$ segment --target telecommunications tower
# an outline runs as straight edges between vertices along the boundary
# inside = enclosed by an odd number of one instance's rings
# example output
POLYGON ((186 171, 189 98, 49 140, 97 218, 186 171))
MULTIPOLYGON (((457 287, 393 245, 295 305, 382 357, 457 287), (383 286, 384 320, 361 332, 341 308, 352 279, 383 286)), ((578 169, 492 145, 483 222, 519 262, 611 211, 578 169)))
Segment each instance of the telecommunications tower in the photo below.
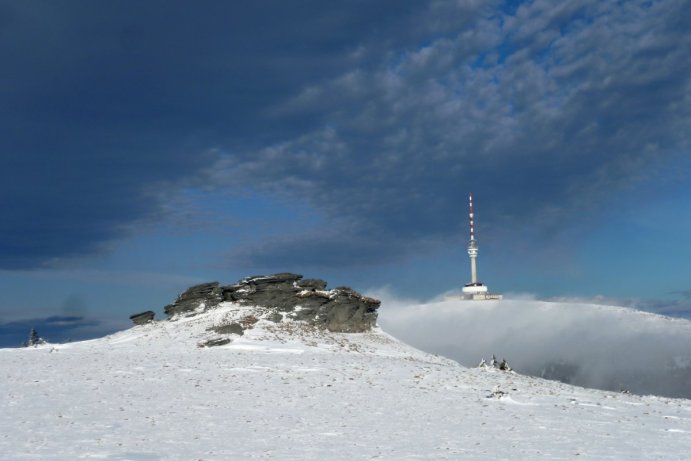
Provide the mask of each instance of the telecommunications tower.
POLYGON ((472 196, 472 192, 469 196, 469 215, 470 237, 467 250, 471 263, 471 279, 470 283, 465 284, 462 290, 464 299, 479 300, 502 299, 502 295, 488 293, 488 287, 477 280, 477 267, 478 243, 475 237, 474 226, 475 220, 472 196))

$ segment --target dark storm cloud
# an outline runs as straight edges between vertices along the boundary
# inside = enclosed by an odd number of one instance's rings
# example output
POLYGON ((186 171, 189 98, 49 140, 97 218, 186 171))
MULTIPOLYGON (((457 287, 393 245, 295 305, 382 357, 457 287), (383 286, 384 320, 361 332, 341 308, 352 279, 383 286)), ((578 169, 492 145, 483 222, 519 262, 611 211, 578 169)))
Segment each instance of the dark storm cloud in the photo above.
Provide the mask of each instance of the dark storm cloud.
POLYGON ((399 255, 393 250, 403 245, 399 242, 394 243, 389 239, 378 238, 376 234, 362 235, 359 230, 349 231, 345 229, 340 229, 332 233, 325 231, 302 235, 277 238, 262 244, 243 248, 235 252, 231 262, 236 267, 247 267, 266 272, 274 272, 287 269, 301 271, 317 268, 347 266, 354 267, 380 264, 399 260, 399 255))
MULTIPOLYGON (((142 225, 160 219, 166 204, 181 188, 210 183, 298 197, 324 213, 332 226, 348 225, 334 233, 355 252, 377 243, 377 255, 401 255, 419 250, 419 242, 441 241, 458 232, 468 190, 491 205, 480 225, 514 224, 536 217, 547 234, 566 225, 565 217, 637 178, 646 166, 688 148, 689 117, 689 2, 531 2, 520 5, 478 1, 276 2, 208 2, 192 8, 188 2, 0 2, 0 61, 3 65, 0 112, 0 188, 0 268, 35 267, 68 257, 96 252, 142 225)), ((244 257, 270 263, 275 244, 243 249, 244 257)), ((326 264, 343 263, 349 257, 332 258, 326 264)), ((285 250, 276 259, 291 260, 285 250)), ((313 252, 314 262, 327 252, 313 252)), ((295 258, 305 251, 296 245, 295 258)))
POLYGON ((420 44, 396 49, 375 66, 353 66, 336 77, 304 88, 299 94, 275 106, 275 114, 317 114, 323 123, 295 136, 245 155, 237 152, 226 159, 228 177, 240 184, 245 177, 273 192, 301 196, 333 218, 351 217, 353 234, 378 238, 400 255, 414 250, 421 238, 440 240, 458 235, 468 190, 485 205, 479 226, 509 227, 514 236, 520 233, 522 223, 531 222, 542 235, 551 236, 572 225, 586 225, 610 195, 651 173, 651 167, 688 150, 691 127, 691 36, 684 25, 691 19, 691 4, 675 0, 656 2, 529 2, 518 7, 512 15, 483 11, 453 31, 420 44))
POLYGON ((183 187, 198 185, 217 158, 216 147, 256 146, 297 133, 312 123, 309 116, 281 118, 281 123, 268 123, 267 107, 296 93, 307 84, 340 74, 352 64, 374 60, 399 43, 425 36, 431 26, 443 32, 451 27, 450 17, 430 25, 416 19, 417 2, 348 2, 328 3, 312 1, 209 2, 192 8, 188 2, 161 1, 147 2, 4 2, 0 2, 0 61, 3 69, 0 90, 0 153, 3 162, 0 171, 0 268, 34 267, 102 250, 108 243, 128 234, 137 226, 159 219, 165 202, 183 187))

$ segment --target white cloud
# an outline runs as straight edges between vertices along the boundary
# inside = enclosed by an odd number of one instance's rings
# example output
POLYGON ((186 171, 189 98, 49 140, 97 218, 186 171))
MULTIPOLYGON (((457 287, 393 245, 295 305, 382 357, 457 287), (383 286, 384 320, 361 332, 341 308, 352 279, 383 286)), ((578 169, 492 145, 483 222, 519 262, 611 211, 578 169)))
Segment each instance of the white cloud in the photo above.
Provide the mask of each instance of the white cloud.
POLYGON ((515 369, 522 373, 561 379, 576 385, 614 390, 626 389, 634 392, 691 398, 691 321, 660 316, 627 308, 579 303, 560 303, 521 299, 479 302, 451 300, 423 304, 397 299, 388 292, 379 290, 369 293, 382 299, 379 322, 384 330, 420 349, 449 357, 466 366, 476 366, 483 357, 487 359, 494 353, 498 359, 506 358, 515 369))

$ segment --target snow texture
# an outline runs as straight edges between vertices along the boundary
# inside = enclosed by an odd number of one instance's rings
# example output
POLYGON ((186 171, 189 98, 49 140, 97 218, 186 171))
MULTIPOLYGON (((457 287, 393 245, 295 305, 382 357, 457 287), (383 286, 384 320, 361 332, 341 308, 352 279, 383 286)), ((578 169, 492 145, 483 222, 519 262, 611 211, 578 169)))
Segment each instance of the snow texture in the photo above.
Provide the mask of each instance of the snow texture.
POLYGON ((198 460, 259 459, 299 460, 410 459, 685 459, 691 451, 691 400, 631 395, 586 389, 488 368, 465 368, 450 360, 418 351, 379 330, 358 334, 328 333, 292 320, 276 323, 265 320, 267 309, 223 303, 216 309, 197 316, 145 324, 97 340, 19 349, 1 349, 0 460, 198 460), (228 335, 229 344, 209 348, 197 346, 219 336, 208 328, 247 318, 260 319, 241 336, 228 335))

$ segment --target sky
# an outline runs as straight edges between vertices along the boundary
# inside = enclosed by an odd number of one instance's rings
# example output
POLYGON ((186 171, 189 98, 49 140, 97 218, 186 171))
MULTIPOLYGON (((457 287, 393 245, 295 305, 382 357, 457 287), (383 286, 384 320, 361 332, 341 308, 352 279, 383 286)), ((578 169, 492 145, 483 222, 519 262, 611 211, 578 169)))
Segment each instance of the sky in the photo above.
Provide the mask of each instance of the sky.
POLYGON ((421 301, 469 282, 467 195, 474 193, 479 278, 495 292, 549 299, 598 300, 691 319, 691 74, 691 3, 687 0, 633 1, 576 0, 572 1, 397 0, 205 2, 159 1, 0 1, 0 331, 8 344, 28 334, 29 325, 48 330, 58 339, 87 337, 128 326, 128 315, 150 309, 158 312, 191 284, 214 280, 229 284, 247 275, 291 271, 364 291, 383 288, 421 301))

